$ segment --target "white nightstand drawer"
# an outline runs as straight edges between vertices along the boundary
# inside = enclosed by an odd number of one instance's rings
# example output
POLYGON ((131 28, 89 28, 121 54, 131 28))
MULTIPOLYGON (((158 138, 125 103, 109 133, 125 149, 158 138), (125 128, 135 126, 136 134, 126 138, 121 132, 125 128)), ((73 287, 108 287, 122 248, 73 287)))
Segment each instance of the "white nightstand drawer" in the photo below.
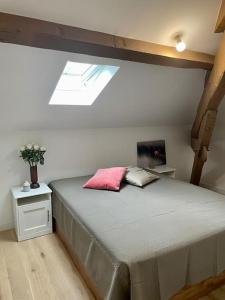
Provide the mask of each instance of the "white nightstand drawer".
POLYGON ((15 225, 15 229, 17 236, 18 241, 20 241, 36 237, 47 234, 52 232, 52 217, 51 194, 51 190, 45 183, 41 183, 39 188, 31 190, 28 192, 22 192, 20 187, 16 187, 12 188, 12 196, 14 217, 15 225))
POLYGON ((51 202, 49 201, 41 201, 43 202, 39 202, 31 204, 24 205, 19 207, 18 212, 19 216, 18 217, 20 226, 20 230, 19 234, 22 239, 27 239, 31 237, 35 237, 44 234, 50 230, 52 226, 51 221, 51 202))

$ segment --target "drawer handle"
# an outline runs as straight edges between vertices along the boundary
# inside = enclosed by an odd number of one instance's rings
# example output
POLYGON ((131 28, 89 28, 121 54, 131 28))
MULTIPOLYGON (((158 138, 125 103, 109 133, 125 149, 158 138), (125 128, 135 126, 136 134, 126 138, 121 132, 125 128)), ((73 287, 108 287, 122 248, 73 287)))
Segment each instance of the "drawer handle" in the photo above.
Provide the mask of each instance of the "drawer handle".
POLYGON ((49 224, 50 221, 50 213, 48 209, 47 214, 47 218, 49 224))

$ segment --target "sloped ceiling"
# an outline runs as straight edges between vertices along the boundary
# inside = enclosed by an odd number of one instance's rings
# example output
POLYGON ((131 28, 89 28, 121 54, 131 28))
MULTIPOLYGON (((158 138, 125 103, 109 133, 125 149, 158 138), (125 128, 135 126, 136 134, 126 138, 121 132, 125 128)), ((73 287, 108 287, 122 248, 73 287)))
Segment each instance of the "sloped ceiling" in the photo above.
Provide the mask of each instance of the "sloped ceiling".
POLYGON ((16 45, 0 43, 0 59, 1 63, 0 74, 0 130, 13 129, 39 129, 113 127, 156 125, 181 125, 190 124, 193 120, 196 108, 202 92, 205 72, 201 70, 180 69, 123 61, 93 57, 56 51, 39 49, 16 45), (49 106, 48 103, 67 60, 90 63, 119 65, 120 69, 116 75, 96 100, 92 106, 49 106))
POLYGON ((32 0, 0 0, 0 11, 27 16, 60 23, 104 32, 167 45, 174 45, 173 35, 178 32, 183 33, 188 49, 211 53, 215 53, 218 45, 220 35, 213 33, 221 1, 222 0, 188 0, 184 1, 180 0, 62 0, 46 0, 42 1, 32 0))

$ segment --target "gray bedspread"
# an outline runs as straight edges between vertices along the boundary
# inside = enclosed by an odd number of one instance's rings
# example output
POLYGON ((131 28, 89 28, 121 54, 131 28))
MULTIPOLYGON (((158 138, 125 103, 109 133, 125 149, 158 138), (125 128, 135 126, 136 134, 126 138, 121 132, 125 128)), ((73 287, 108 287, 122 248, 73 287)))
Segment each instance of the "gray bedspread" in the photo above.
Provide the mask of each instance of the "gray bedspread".
POLYGON ((80 177, 53 181, 50 186, 53 190, 53 213, 60 228, 85 267, 87 272, 97 286, 103 298, 109 300, 166 300, 186 285, 190 285, 220 273, 225 269, 225 197, 216 193, 189 184, 165 177, 149 185, 142 189, 131 185, 124 185, 120 192, 102 191, 81 188, 89 177, 80 177))

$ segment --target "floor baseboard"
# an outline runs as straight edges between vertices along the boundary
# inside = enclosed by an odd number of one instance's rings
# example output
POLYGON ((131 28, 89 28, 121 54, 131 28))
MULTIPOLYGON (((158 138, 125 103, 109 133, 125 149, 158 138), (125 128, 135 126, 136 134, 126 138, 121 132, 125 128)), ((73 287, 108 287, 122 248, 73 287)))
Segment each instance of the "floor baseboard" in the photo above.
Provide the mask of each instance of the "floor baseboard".
POLYGON ((14 227, 13 223, 9 223, 5 224, 0 224, 0 232, 3 231, 9 230, 14 228, 14 227))

